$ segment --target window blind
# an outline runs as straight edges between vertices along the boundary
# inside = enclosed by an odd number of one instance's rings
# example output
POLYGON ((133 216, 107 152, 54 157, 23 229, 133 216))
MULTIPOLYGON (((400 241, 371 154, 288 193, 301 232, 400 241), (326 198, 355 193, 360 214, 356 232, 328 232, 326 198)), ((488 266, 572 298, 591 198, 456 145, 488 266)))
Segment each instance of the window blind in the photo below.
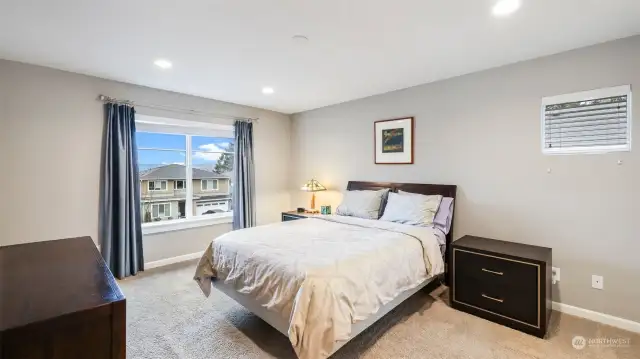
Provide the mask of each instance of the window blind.
POLYGON ((630 93, 621 95, 609 96, 582 100, 552 103, 547 98, 547 103, 544 107, 543 122, 543 151, 560 153, 567 152, 580 152, 604 150, 628 150, 630 146, 630 110, 630 93))

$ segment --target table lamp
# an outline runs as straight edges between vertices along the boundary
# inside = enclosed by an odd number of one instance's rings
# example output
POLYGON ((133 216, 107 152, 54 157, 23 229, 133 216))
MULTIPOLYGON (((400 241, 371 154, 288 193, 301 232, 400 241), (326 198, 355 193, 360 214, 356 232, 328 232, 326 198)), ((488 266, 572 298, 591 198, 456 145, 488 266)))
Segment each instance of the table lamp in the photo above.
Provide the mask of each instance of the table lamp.
POLYGON ((318 212, 315 209, 315 192, 321 191, 325 191, 327 187, 325 187, 316 180, 314 179, 310 179, 301 189, 302 191, 311 192, 312 192, 311 205, 310 212, 314 213, 318 212))

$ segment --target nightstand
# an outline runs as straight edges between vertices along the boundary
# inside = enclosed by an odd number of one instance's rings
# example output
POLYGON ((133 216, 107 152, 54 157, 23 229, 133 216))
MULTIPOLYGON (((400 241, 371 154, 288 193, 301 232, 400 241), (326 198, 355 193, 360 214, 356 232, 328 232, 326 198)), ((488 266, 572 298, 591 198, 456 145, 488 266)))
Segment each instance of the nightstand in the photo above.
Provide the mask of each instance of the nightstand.
POLYGON ((300 212, 294 211, 289 211, 287 212, 282 212, 281 217, 281 221, 288 221, 302 219, 320 215, 321 214, 315 213, 300 212))
POLYGON ((548 248, 472 236, 465 236, 452 244, 452 271, 451 304, 454 308, 542 338, 546 335, 551 311, 551 284, 552 250, 548 248))

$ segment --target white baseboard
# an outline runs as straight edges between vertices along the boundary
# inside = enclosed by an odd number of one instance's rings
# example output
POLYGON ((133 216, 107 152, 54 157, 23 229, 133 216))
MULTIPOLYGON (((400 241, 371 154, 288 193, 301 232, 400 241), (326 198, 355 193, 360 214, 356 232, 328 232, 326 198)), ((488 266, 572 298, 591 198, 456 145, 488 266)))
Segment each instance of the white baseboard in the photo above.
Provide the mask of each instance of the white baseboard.
POLYGON ((145 270, 151 269, 168 265, 181 262, 187 261, 200 258, 204 253, 204 251, 199 252, 178 256, 150 262, 145 263, 144 266, 145 270))
POLYGON ((571 315, 583 318, 596 322, 608 325, 636 333, 640 333, 640 323, 606 314, 557 302, 553 302, 552 305, 553 310, 554 310, 571 315))

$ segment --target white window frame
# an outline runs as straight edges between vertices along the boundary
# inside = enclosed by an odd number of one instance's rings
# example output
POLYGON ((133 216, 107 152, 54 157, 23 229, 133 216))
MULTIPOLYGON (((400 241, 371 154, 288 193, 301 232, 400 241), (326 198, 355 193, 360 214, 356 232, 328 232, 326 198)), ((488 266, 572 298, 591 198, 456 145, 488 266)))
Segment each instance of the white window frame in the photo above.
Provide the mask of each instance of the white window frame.
POLYGON ((201 179, 201 191, 218 191, 219 189, 219 184, 218 179, 201 179), (204 184, 205 180, 207 183, 207 189, 204 188, 204 184), (209 182, 211 182, 212 186, 211 185, 212 188, 209 188, 209 182), (213 184, 214 180, 215 182, 215 188, 213 188, 213 184))
POLYGON ((541 143, 542 153, 546 155, 588 154, 598 154, 616 152, 626 152, 631 151, 632 137, 632 93, 630 85, 621 86, 599 89, 543 98, 541 106, 541 143), (585 101, 615 96, 627 96, 627 129, 628 139, 627 144, 623 145, 602 146, 563 148, 546 148, 545 139, 545 113, 547 105, 570 102, 585 101))
MULTIPOLYGON (((215 124, 192 121, 186 121, 174 119, 143 115, 136 115, 136 128, 138 132, 143 132, 184 135, 186 139, 186 149, 185 154, 186 176, 185 182, 186 188, 186 201, 185 206, 186 218, 146 223, 142 223, 142 228, 143 234, 152 234, 220 224, 232 223, 232 212, 227 212, 213 215, 201 216, 193 216, 194 205, 193 200, 194 195, 192 165, 192 157, 193 153, 192 144, 192 136, 223 137, 228 137, 233 138, 234 127, 230 125, 215 124)), ((139 148, 139 150, 155 150, 148 148, 139 148)))
POLYGON ((171 203, 169 202, 160 202, 156 203, 150 203, 150 206, 152 218, 166 218, 171 217, 171 203), (154 206, 158 207, 158 216, 156 217, 153 216, 154 211, 153 210, 154 206), (159 207, 159 206, 162 205, 164 209, 162 217, 160 214, 159 207), (168 207, 168 215, 166 210, 168 207))
POLYGON ((168 187, 168 184, 166 180, 155 180, 151 181, 148 181, 147 190, 150 191, 154 192, 156 191, 167 191, 168 187), (156 183, 160 183, 160 188, 158 189, 156 189, 156 183), (165 185, 165 189, 164 190, 162 189, 162 185, 163 181, 165 185), (150 189, 149 187, 153 182, 153 185, 154 189, 150 189))
POLYGON ((186 180, 174 180, 174 190, 185 190, 186 188, 186 180), (183 187, 182 188, 178 188, 178 182, 182 182, 183 183, 183 187))

